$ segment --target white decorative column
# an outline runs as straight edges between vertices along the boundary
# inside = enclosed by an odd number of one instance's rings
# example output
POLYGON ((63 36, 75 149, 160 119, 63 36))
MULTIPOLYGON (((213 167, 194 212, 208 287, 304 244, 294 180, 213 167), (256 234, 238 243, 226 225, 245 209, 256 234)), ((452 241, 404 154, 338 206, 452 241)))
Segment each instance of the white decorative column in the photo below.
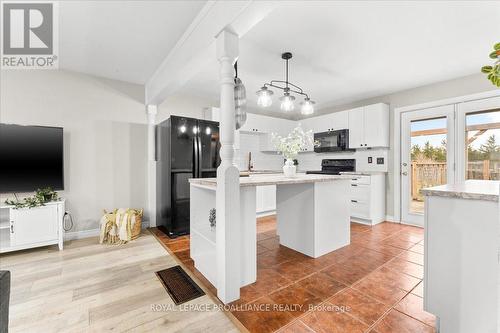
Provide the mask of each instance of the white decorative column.
POLYGON ((155 130, 157 110, 157 105, 147 105, 146 110, 148 125, 148 139, 147 143, 148 159, 148 199, 149 221, 150 227, 156 227, 156 171, 155 148, 155 130))
POLYGON ((233 161, 234 153, 235 113, 234 94, 234 72, 233 65, 238 56, 238 36, 227 28, 218 34, 216 42, 217 56, 220 66, 220 137, 221 147, 220 152, 221 164, 217 170, 216 215, 217 222, 216 229, 217 272, 217 297, 226 304, 235 300, 239 299, 241 282, 240 247, 240 202, 239 171, 233 161))

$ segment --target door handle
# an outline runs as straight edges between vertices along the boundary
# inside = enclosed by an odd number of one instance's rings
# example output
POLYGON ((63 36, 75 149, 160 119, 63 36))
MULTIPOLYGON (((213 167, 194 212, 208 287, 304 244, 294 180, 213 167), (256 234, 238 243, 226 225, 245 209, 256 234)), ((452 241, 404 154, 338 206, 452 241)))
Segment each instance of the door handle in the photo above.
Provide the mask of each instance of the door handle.
POLYGON ((193 176, 194 178, 198 178, 198 177, 199 159, 196 136, 193 140, 194 158, 194 165, 193 176))
POLYGON ((202 178, 202 169, 203 167, 202 162, 203 157, 202 156, 202 149, 201 138, 199 137, 197 137, 198 147, 198 160, 199 158, 198 165, 198 178, 202 178))
POLYGON ((10 229, 11 233, 14 233, 14 222, 12 221, 10 221, 10 229))

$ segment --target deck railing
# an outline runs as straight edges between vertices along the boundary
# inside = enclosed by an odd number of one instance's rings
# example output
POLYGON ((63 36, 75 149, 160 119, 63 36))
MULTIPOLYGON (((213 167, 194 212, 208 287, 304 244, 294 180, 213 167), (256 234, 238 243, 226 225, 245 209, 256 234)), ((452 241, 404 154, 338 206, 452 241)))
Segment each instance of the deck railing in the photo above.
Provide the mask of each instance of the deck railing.
MULTIPOLYGON (((432 162, 424 163, 412 161, 411 166, 411 191, 412 199, 420 201, 424 199, 420 193, 420 189, 439 185, 446 184, 447 180, 447 167, 445 162, 432 162)), ((484 161, 469 161, 467 167, 466 178, 469 179, 500 180, 500 161, 482 160, 484 161)))

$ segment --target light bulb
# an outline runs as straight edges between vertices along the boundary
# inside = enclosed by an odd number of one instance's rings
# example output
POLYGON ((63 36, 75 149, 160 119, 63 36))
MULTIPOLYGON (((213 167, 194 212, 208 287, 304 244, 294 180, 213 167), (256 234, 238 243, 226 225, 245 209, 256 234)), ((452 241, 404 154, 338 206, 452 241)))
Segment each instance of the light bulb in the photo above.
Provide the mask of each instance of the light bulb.
POLYGON ((211 133, 211 128, 210 127, 206 127, 205 133, 207 134, 205 135, 210 135, 211 133))
POLYGON ((264 85, 260 90, 256 92, 258 98, 257 102, 258 106, 263 107, 268 107, 272 105, 272 100, 271 95, 272 97, 273 92, 266 87, 264 85))
POLYGON ((186 126, 185 125, 181 125, 179 128, 179 129, 181 133, 185 133, 186 131, 186 126))
POLYGON ((293 110, 295 106, 294 105, 295 96, 290 96, 289 93, 285 93, 280 99, 281 103, 280 107, 282 111, 289 112, 293 110))
POLYGON ((309 115, 314 113, 314 106, 315 102, 310 100, 309 98, 305 98, 303 102, 301 102, 301 113, 304 115, 309 115))

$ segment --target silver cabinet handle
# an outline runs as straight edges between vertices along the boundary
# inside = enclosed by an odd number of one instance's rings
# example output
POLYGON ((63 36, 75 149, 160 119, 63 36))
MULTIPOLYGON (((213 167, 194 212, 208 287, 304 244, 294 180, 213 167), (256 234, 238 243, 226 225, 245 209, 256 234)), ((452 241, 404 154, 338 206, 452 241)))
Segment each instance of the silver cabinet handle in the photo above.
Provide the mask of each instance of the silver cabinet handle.
POLYGON ((351 186, 355 187, 359 186, 356 184, 351 184, 351 186))
POLYGON ((401 174, 405 176, 409 175, 408 174, 406 171, 401 173, 401 174))
POLYGON ((11 233, 14 233, 14 221, 10 221, 10 229, 11 233))
POLYGON ((356 200, 351 200, 351 202, 355 203, 359 202, 356 200))

